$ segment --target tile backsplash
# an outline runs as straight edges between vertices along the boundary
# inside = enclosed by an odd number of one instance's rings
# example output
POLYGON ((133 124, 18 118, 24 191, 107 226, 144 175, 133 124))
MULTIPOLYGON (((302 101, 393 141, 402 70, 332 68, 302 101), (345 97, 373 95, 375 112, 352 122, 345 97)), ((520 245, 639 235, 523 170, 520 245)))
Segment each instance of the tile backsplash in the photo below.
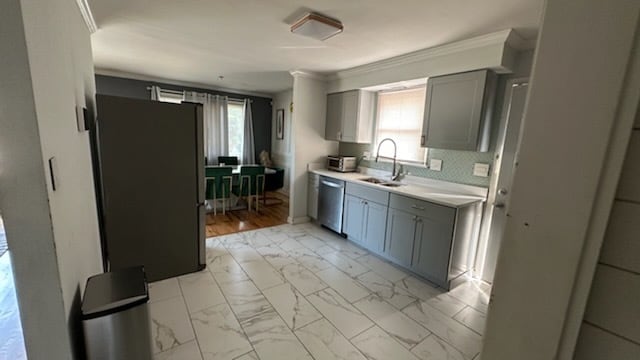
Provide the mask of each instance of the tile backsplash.
MULTIPOLYGON (((484 163, 492 165, 494 153, 492 151, 488 152, 477 152, 436 149, 428 149, 428 161, 433 158, 442 160, 442 171, 433 171, 423 166, 418 166, 402 164, 403 173, 409 171, 410 175, 469 185, 488 187, 489 185, 490 177, 479 177, 473 175, 473 167, 475 163, 484 163)), ((353 144, 341 143, 339 151, 343 155, 362 156, 363 151, 370 151, 370 145, 353 144)), ((391 171, 392 167, 391 162, 385 161, 376 162, 372 160, 362 160, 359 165, 365 167, 391 171)))

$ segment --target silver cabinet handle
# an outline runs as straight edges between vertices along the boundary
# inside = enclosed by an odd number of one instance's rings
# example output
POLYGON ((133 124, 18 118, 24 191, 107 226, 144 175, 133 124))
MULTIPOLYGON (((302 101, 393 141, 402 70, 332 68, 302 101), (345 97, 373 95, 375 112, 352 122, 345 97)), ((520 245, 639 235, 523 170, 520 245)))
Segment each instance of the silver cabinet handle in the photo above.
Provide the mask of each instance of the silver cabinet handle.
POLYGON ((323 179, 322 184, 323 184, 330 187, 338 188, 342 188, 344 187, 343 185, 330 182, 324 181, 323 179))
POLYGON ((413 216, 412 219, 414 221, 418 220, 417 219, 417 216, 413 216))
POLYGON ((504 208, 505 206, 505 204, 503 203, 495 203, 492 205, 496 208, 504 208))
POLYGON ((425 144, 426 137, 427 136, 423 135, 421 137, 421 146, 424 146, 425 144))
POLYGON ((498 194, 502 195, 506 195, 508 193, 507 189, 503 188, 502 188, 498 190, 498 194))
POLYGON ((410 206, 414 209, 421 210, 425 210, 425 207, 421 207, 414 204, 415 205, 410 206))

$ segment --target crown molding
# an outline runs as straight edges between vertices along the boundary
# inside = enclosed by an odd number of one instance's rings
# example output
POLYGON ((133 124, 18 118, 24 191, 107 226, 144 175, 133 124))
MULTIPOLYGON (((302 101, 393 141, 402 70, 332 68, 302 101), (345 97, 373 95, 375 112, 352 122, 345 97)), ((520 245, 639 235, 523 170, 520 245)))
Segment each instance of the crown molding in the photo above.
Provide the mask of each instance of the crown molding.
POLYGON ((505 44, 510 35, 514 32, 511 28, 500 31, 435 47, 424 49, 363 65, 344 70, 338 71, 328 77, 329 80, 333 80, 347 78, 373 72, 426 60, 442 56, 458 53, 463 51, 491 45, 505 44))
POLYGON ((176 80, 150 76, 116 70, 96 68, 94 71, 96 75, 101 75, 129 79, 153 82, 158 83, 163 83, 178 86, 182 86, 223 92, 241 95, 245 95, 273 99, 273 94, 250 91, 239 90, 230 88, 218 87, 200 83, 176 80))
POLYGON ((305 70, 293 70, 289 73, 294 77, 304 77, 323 81, 327 81, 327 76, 323 74, 305 70))
POLYGON ((508 45, 512 48, 520 51, 534 49, 536 45, 537 37, 534 37, 529 39, 525 39, 520 36, 514 29, 508 36, 506 40, 507 45, 508 45))
POLYGON ((88 29, 91 34, 95 33, 98 29, 98 28, 87 0, 76 0, 76 4, 77 4, 81 14, 88 29))

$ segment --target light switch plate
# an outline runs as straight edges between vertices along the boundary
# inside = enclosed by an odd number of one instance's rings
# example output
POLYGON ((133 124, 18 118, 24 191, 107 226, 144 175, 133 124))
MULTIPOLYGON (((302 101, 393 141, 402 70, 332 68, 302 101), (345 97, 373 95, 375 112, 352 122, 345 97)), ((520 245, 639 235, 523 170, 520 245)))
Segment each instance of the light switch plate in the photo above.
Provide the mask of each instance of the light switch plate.
POLYGON ((55 157, 51 157, 48 161, 49 164, 50 178, 53 192, 57 190, 59 186, 59 182, 57 174, 58 171, 57 166, 57 161, 55 157))
POLYGON ((473 175, 475 176, 484 177, 488 177, 489 175, 489 164, 481 163, 475 163, 473 169, 473 175))
POLYGON ((77 128, 79 132, 89 131, 88 130, 88 116, 87 109, 81 106, 76 106, 76 114, 77 128))
POLYGON ((442 160, 438 159, 430 159, 429 165, 429 169, 433 171, 441 171, 442 169, 442 160))

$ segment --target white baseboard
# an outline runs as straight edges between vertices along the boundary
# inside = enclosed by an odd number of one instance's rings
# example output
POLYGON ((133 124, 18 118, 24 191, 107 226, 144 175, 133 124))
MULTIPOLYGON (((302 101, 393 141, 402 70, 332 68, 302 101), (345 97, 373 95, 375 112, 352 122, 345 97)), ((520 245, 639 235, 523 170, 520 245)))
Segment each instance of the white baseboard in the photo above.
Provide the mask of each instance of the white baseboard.
POLYGON ((303 217, 294 217, 296 218, 289 217, 287 218, 287 222, 290 224, 298 224, 310 222, 310 217, 306 216, 301 216, 303 217))

